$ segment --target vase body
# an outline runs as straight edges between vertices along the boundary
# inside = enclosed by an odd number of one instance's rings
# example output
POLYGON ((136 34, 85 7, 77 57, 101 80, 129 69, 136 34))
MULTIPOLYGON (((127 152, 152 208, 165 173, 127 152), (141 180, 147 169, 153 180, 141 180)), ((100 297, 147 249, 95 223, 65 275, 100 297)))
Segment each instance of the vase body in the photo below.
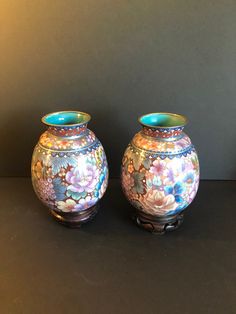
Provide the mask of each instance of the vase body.
POLYGON ((90 119, 89 115, 85 113, 74 111, 65 111, 49 114, 42 118, 43 123, 45 123, 49 128, 42 134, 33 152, 31 169, 33 186, 36 193, 39 198, 50 210, 55 219, 64 224, 71 227, 78 227, 92 218, 97 213, 97 203, 102 197, 107 187, 108 181, 108 168, 106 156, 103 147, 92 131, 87 128, 87 124, 90 119))
POLYGON ((141 117, 139 120, 142 126, 142 130, 136 134, 127 148, 122 161, 122 171, 121 175, 123 191, 130 202, 136 209, 135 218, 137 223, 141 226, 151 231, 158 233, 163 233, 168 230, 174 230, 183 222, 183 212, 186 208, 193 200, 197 192, 199 183, 199 165, 197 153, 189 137, 182 131, 186 122, 186 118, 180 115, 167 113, 153 113, 141 117))

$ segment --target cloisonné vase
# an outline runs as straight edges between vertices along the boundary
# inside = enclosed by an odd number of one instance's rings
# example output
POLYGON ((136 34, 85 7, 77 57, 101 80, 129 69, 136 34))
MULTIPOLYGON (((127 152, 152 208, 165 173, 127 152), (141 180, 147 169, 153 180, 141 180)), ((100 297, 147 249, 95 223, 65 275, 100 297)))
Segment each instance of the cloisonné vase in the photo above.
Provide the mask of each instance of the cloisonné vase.
POLYGON ((197 192, 199 183, 199 165, 197 153, 189 137, 183 131, 184 127, 187 122, 186 116, 170 113, 152 113, 140 117, 139 121, 142 126, 141 131, 136 134, 126 149, 122 162, 122 170, 121 175, 123 191, 130 202, 136 209, 134 216, 137 223, 141 226, 152 232, 161 234, 167 231, 176 229, 183 222, 183 212, 193 200, 197 192))
POLYGON ((49 114, 43 117, 42 121, 48 128, 41 136, 38 143, 35 148, 33 153, 31 170, 33 187, 40 200, 49 208, 51 213, 57 221, 71 227, 78 227, 92 218, 97 213, 97 203, 102 197, 106 190, 108 182, 108 168, 106 156, 103 147, 92 131, 86 127, 90 119, 90 114, 77 111, 63 111, 49 114))

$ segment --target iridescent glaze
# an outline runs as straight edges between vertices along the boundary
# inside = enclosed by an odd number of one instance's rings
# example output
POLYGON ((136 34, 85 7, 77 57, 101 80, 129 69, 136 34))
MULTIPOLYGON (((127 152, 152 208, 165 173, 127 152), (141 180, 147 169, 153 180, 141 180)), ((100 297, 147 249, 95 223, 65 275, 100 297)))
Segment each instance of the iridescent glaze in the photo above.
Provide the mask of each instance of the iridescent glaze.
POLYGON ((123 189, 126 196, 131 203, 137 210, 137 222, 144 227, 155 232, 165 232, 166 229, 175 229, 182 221, 182 212, 193 200, 197 192, 199 183, 199 165, 196 151, 189 137, 182 131, 187 121, 184 116, 170 113, 154 113, 142 116, 139 120, 142 126, 142 130, 135 135, 125 152, 122 162, 122 172, 121 176, 123 189))
POLYGON ((86 222, 95 214, 96 210, 95 206, 102 197, 106 190, 108 182, 108 167, 105 153, 101 144, 92 131, 87 128, 87 124, 91 117, 85 113, 74 111, 63 111, 46 115, 41 121, 49 127, 41 136, 38 143, 35 148, 32 159, 32 181, 35 192, 41 201, 49 208, 56 219, 65 224, 72 226, 79 226, 82 222, 86 222))

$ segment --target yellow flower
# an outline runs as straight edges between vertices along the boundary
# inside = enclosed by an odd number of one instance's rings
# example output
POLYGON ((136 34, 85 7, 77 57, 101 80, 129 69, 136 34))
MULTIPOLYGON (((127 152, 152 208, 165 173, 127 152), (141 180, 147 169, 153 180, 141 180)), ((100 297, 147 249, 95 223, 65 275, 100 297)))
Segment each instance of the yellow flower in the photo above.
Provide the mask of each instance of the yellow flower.
POLYGON ((35 174, 38 179, 42 178, 43 174, 43 169, 42 165, 40 161, 37 161, 37 162, 34 166, 33 170, 35 174))

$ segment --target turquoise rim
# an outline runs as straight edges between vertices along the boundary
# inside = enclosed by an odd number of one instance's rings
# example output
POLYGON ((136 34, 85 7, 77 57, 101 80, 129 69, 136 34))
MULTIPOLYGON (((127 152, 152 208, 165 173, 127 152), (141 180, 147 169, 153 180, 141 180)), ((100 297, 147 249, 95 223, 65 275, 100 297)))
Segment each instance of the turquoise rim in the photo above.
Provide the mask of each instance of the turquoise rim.
POLYGON ((188 120, 187 119, 184 115, 173 113, 159 112, 155 112, 157 113, 152 113, 146 114, 141 116, 138 120, 140 124, 146 127, 153 128, 170 128, 183 127, 187 124, 188 120))
POLYGON ((60 112, 56 112, 50 113, 42 117, 41 121, 45 124, 51 126, 65 127, 76 126, 86 124, 90 121, 91 117, 90 115, 84 112, 76 111, 58 111, 60 112))

